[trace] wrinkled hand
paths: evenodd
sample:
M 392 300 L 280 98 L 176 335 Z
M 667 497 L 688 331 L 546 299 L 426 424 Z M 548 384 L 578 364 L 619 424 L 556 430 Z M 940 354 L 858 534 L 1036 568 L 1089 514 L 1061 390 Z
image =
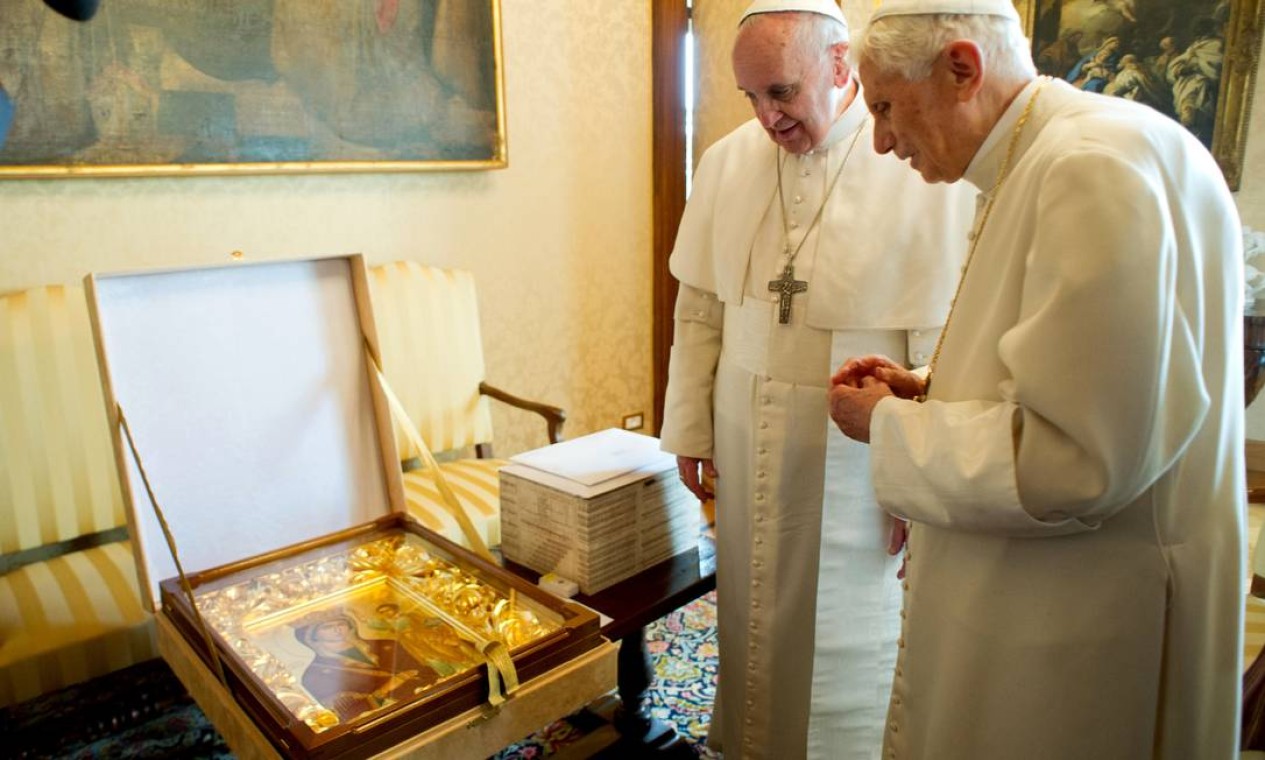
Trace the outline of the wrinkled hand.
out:
M 843 434 L 859 442 L 870 443 L 870 425 L 874 407 L 884 398 L 894 395 L 890 387 L 871 376 L 866 376 L 861 379 L 859 389 L 845 384 L 837 384 L 832 386 L 829 392 L 830 415 Z
M 900 518 L 893 517 L 889 537 L 889 542 L 887 550 L 890 556 L 894 556 L 901 553 L 907 542 L 909 527 L 908 522 Z M 903 557 L 902 562 L 897 574 L 897 578 L 902 579 L 905 577 L 906 563 Z
M 901 365 L 883 356 L 872 355 L 848 359 L 835 373 L 831 379 L 832 385 L 845 385 L 852 388 L 862 389 L 864 378 L 871 377 L 888 386 L 896 397 L 904 399 L 912 399 L 922 395 L 925 391 L 925 381 Z
M 906 543 L 908 535 L 908 522 L 901 518 L 893 517 L 889 535 L 889 543 L 887 549 L 889 555 L 894 556 L 900 553 L 903 549 Z
M 718 477 L 712 458 L 703 459 L 690 457 L 678 456 L 677 461 L 679 477 L 688 490 L 703 502 L 714 498 L 714 494 L 706 488 L 700 475 L 700 471 L 713 481 Z

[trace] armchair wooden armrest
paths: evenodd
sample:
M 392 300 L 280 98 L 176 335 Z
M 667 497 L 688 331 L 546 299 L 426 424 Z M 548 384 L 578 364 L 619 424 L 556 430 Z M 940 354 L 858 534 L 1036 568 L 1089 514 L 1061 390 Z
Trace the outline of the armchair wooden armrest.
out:
M 544 418 L 550 443 L 557 443 L 562 440 L 562 429 L 566 419 L 566 412 L 559 407 L 520 398 L 484 382 L 480 382 L 479 389 L 481 394 L 518 408 L 538 414 Z M 480 451 L 480 456 L 485 456 L 484 452 Z

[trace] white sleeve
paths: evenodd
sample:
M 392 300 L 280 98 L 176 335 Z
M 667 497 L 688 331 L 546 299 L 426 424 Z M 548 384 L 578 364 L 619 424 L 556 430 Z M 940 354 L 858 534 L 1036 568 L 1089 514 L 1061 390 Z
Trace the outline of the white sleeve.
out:
M 999 386 L 1000 400 L 910 402 L 888 399 L 877 405 L 872 422 L 872 462 L 880 503 L 899 516 L 956 529 L 1022 535 L 1052 535 L 1093 529 L 1153 485 L 1183 453 L 1210 408 L 1201 365 L 1224 358 L 1203 356 L 1197 337 L 1201 304 L 1197 266 L 1174 230 L 1187 222 L 1171 209 L 1161 182 L 1109 149 L 1075 151 L 1056 160 L 1040 185 L 1034 239 L 1024 255 L 1027 264 L 1018 321 L 1003 334 L 996 351 L 1009 376 Z
M 713 294 L 681 283 L 675 310 L 674 341 L 671 349 L 663 421 L 660 436 L 662 450 L 681 456 L 710 459 L 713 455 L 713 392 L 716 369 L 721 349 L 723 326 L 723 303 Z

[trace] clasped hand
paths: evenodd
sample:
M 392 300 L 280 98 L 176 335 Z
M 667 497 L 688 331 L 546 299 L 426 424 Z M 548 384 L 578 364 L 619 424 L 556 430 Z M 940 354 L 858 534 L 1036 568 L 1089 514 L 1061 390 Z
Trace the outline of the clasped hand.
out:
M 871 355 L 847 360 L 832 376 L 829 394 L 830 415 L 843 433 L 852 439 L 865 443 L 870 441 L 870 426 L 873 409 L 883 398 L 893 396 L 904 399 L 914 399 L 925 394 L 925 381 L 902 366 L 883 356 Z M 900 518 L 894 518 L 889 537 L 888 554 L 897 555 L 907 542 L 908 524 Z M 904 578 L 905 565 L 902 561 L 897 578 Z
M 870 442 L 870 424 L 873 410 L 879 401 L 889 396 L 906 399 L 913 399 L 923 394 L 925 387 L 924 381 L 909 370 L 884 356 L 872 355 L 848 359 L 832 376 L 829 394 L 830 416 L 845 435 L 860 442 Z

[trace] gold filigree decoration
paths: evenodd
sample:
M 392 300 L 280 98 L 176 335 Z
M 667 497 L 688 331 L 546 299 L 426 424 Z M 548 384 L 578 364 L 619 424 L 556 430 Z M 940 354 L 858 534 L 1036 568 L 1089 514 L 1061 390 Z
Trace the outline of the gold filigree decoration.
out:
M 302 618 L 363 590 L 386 583 L 450 626 L 496 666 L 489 668 L 490 702 L 501 701 L 498 671 L 508 693 L 518 685 L 508 651 L 558 630 L 560 621 L 542 619 L 534 609 L 520 603 L 513 588 L 506 594 L 462 568 L 430 551 L 421 539 L 403 532 L 291 566 L 262 571 L 240 582 L 196 593 L 198 607 L 209 626 L 295 717 L 318 733 L 339 724 L 339 716 L 311 696 L 300 682 L 302 676 L 262 645 L 256 632 L 282 625 L 291 630 Z

